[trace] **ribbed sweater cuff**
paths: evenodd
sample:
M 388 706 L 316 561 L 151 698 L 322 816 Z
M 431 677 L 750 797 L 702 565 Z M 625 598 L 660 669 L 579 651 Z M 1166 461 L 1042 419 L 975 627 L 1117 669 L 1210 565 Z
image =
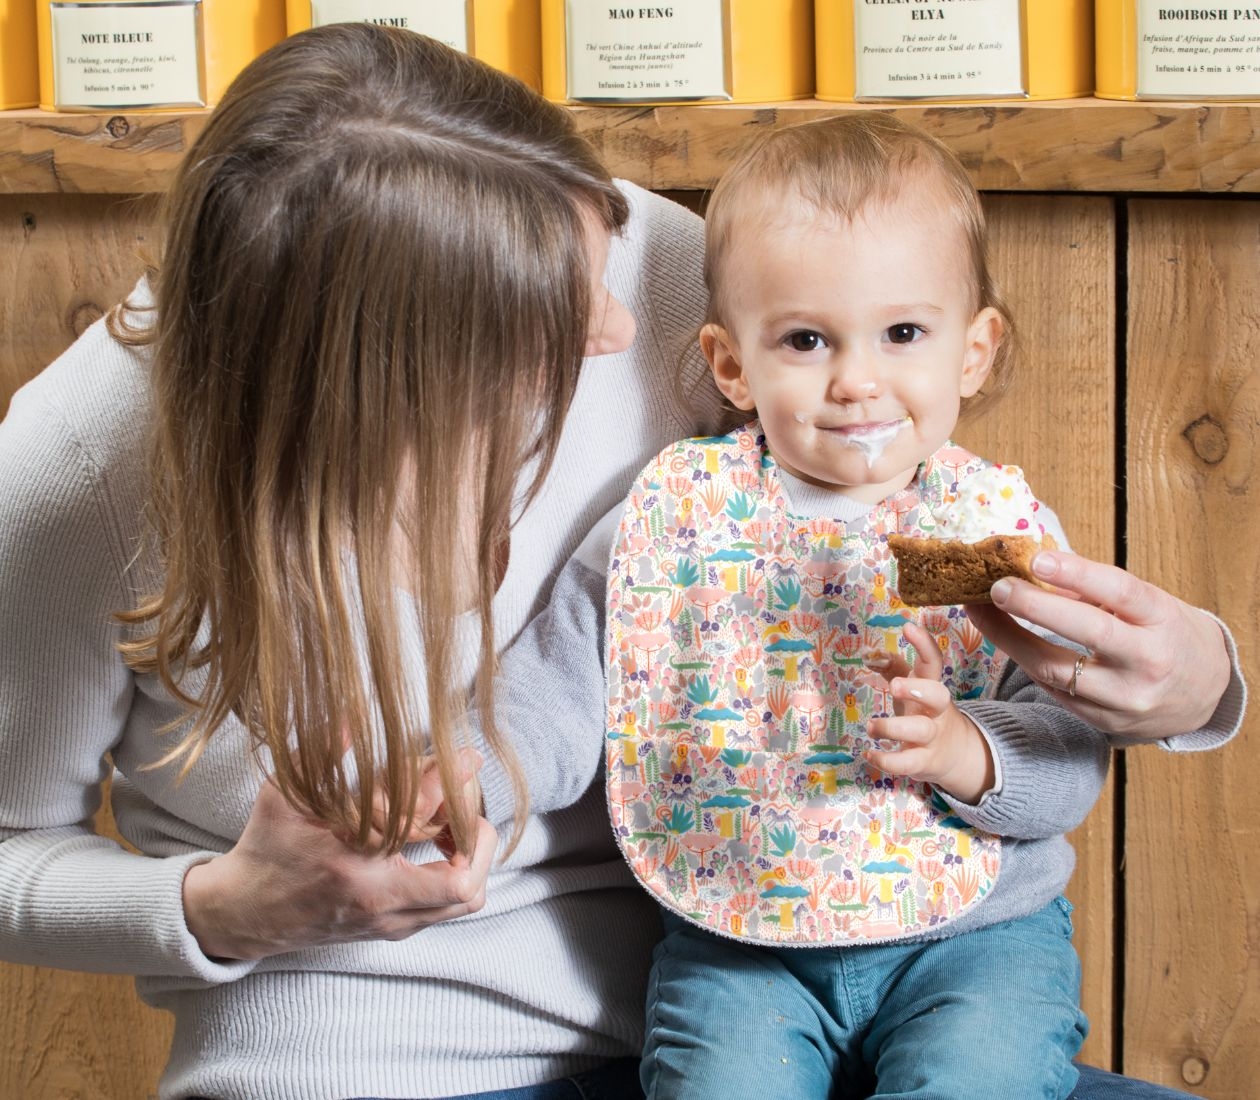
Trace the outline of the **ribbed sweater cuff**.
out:
M 1240 731 L 1245 713 L 1248 695 L 1247 687 L 1242 675 L 1236 643 L 1227 625 L 1211 612 L 1203 611 L 1221 628 L 1231 666 L 1231 678 L 1211 718 L 1201 729 L 1161 740 L 1160 746 L 1170 752 L 1198 752 L 1217 748 L 1229 741 Z
M 971 701 L 962 708 L 983 730 L 995 757 L 995 766 L 1002 778 L 1000 789 L 985 794 L 975 806 L 939 792 L 955 811 L 972 826 L 996 835 L 1018 837 L 1045 836 L 1074 827 L 1081 815 L 1079 787 L 1064 779 L 1077 771 L 1061 738 L 1051 735 L 1039 719 L 1036 705 L 1015 706 L 995 701 Z
M 204 954 L 188 929 L 183 912 L 183 879 L 189 868 L 213 857 L 211 852 L 154 859 L 130 853 L 101 838 L 74 830 L 65 830 L 65 838 L 50 845 L 48 833 L 20 835 L 5 841 L 6 859 L 0 874 L 0 889 L 13 898 L 26 891 L 38 909 L 38 919 L 24 922 L 20 903 L 10 908 L 19 927 L 2 931 L 20 944 L 20 961 L 33 965 L 47 965 L 95 972 L 189 977 L 216 984 L 233 981 L 252 971 L 255 963 L 215 961 Z M 39 882 L 15 881 L 4 870 L 38 866 Z M 20 847 L 31 846 L 29 861 L 22 858 Z

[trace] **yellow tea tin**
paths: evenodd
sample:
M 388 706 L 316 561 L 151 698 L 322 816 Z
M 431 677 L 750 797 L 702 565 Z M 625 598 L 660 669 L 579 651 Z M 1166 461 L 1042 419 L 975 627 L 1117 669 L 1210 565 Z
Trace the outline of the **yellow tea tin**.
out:
M 906 100 L 1041 100 L 1087 96 L 1093 91 L 1093 0 L 922 0 L 911 3 L 890 3 L 886 0 L 816 0 L 817 98 L 836 102 Z
M 284 37 L 284 0 L 39 0 L 38 35 L 40 106 L 53 110 L 78 110 L 182 108 L 214 105 L 238 72 L 259 54 Z
M 39 96 L 39 80 L 36 11 L 30 0 L 0 0 L 0 101 L 0 109 L 14 109 L 36 106 Z
M 1167 0 L 1096 0 L 1096 95 L 1109 99 L 1260 99 L 1260 7 L 1170 4 Z
M 769 102 L 806 98 L 814 91 L 813 6 L 811 0 L 676 0 L 672 3 L 594 3 L 590 0 L 542 0 L 543 93 L 553 101 L 574 103 Z
M 537 0 L 353 0 L 286 0 L 287 27 L 290 34 L 315 26 L 348 21 L 364 21 L 410 29 L 442 41 L 524 81 L 536 90 L 542 90 L 541 13 Z

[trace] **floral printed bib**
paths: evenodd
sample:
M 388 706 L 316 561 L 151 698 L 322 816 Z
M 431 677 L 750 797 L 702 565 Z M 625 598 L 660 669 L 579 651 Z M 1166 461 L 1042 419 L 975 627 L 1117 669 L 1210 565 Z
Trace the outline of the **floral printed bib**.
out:
M 607 794 L 619 844 L 640 881 L 670 909 L 715 932 L 756 941 L 792 944 L 864 943 L 918 935 L 958 917 L 992 890 L 1000 865 L 1000 840 L 968 826 L 925 784 L 885 775 L 864 762 L 868 718 L 892 712 L 885 679 L 865 667 L 864 656 L 876 650 L 913 656 L 900 631 L 913 618 L 934 635 L 945 656 L 945 679 L 957 699 L 991 696 L 1005 662 L 957 608 L 907 608 L 895 597 L 896 565 L 885 542 L 889 531 L 915 532 L 925 503 L 936 504 L 983 461 L 949 443 L 924 463 L 910 487 L 876 506 L 859 531 L 838 522 L 792 516 L 759 426 L 755 421 L 727 437 L 684 440 L 659 455 L 634 484 L 619 528 L 609 573 Z

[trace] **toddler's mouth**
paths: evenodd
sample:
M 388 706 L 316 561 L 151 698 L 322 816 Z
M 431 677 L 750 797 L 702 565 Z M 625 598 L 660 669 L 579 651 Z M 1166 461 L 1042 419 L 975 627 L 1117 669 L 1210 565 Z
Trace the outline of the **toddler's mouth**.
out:
M 893 420 L 837 426 L 828 430 L 835 431 L 843 437 L 850 440 L 866 440 L 895 435 L 910 422 L 908 416 Z
M 854 447 L 862 452 L 869 470 L 898 434 L 911 423 L 909 415 L 894 420 L 847 425 L 822 429 L 836 436 L 845 445 Z

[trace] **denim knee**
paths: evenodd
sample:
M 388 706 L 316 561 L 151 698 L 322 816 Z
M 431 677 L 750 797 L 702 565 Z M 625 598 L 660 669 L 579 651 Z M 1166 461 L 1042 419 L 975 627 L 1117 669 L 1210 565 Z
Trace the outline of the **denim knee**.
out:
M 675 918 L 666 920 L 666 935 L 656 951 L 649 983 L 642 1081 L 647 1100 L 764 1100 L 765 1095 L 827 1097 L 835 1062 L 813 999 L 778 962 L 774 951 L 724 939 Z
M 1032 915 L 927 944 L 886 995 L 865 1045 L 866 1058 L 875 1069 L 880 1100 L 951 1100 L 956 1097 L 1065 1100 L 1078 1078 L 1074 1061 L 1088 1028 L 1079 1006 L 1079 962 L 1071 945 L 1071 925 L 1067 903 L 1056 900 Z

